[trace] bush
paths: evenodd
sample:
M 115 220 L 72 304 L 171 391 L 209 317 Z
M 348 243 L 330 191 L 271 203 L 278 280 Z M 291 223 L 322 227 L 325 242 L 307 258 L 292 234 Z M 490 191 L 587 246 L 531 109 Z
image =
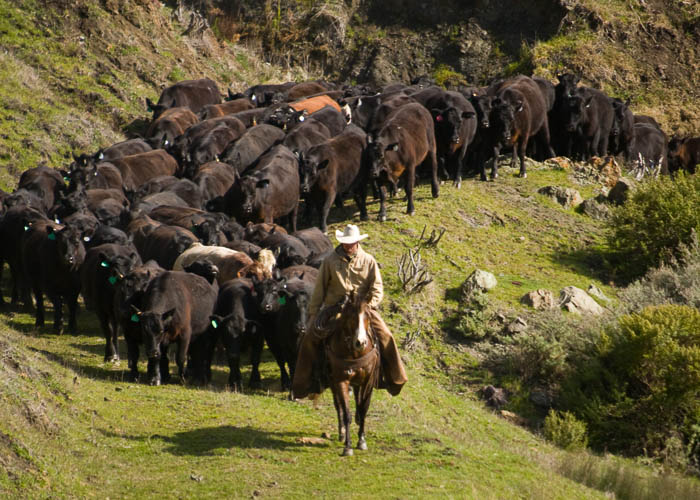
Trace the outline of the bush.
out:
M 544 434 L 545 438 L 560 447 L 567 450 L 572 450 L 585 449 L 587 445 L 586 424 L 578 419 L 572 414 L 568 412 L 558 412 L 551 409 L 544 422 Z
M 494 333 L 494 328 L 491 327 L 490 320 L 493 314 L 489 306 L 489 299 L 486 293 L 479 291 L 475 291 L 467 296 L 463 296 L 460 302 L 460 308 L 458 312 L 458 320 L 456 330 L 465 337 L 472 340 L 480 340 L 490 336 Z
M 677 305 L 650 306 L 638 313 L 623 316 L 602 335 L 597 347 L 598 357 L 579 364 L 576 371 L 563 385 L 562 400 L 563 406 L 587 422 L 592 446 L 628 453 L 660 456 L 673 435 L 681 435 L 690 453 L 696 454 L 697 427 L 700 423 L 700 311 L 692 307 Z
M 609 231 L 607 239 L 619 277 L 626 280 L 634 279 L 642 275 L 650 268 L 659 266 L 667 255 L 680 256 L 678 251 L 680 244 L 690 244 L 693 232 L 700 233 L 700 212 L 697 208 L 700 204 L 700 175 L 687 176 L 681 172 L 676 175 L 674 179 L 665 176 L 642 183 L 625 204 L 614 209 L 608 223 Z

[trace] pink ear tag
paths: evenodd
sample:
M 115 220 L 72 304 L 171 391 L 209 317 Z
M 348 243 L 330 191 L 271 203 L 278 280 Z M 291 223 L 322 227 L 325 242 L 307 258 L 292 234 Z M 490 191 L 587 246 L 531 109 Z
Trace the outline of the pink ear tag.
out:
M 436 118 L 437 123 L 438 122 L 442 122 L 443 120 L 443 119 L 442 115 L 438 115 Z

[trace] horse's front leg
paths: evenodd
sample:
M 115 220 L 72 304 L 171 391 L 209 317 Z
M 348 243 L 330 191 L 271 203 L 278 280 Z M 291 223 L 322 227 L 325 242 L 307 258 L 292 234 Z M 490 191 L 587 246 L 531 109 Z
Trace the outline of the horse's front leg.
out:
M 338 437 L 338 441 L 343 441 L 344 437 L 343 419 L 342 419 L 340 398 L 338 397 L 337 392 L 334 386 L 332 391 L 333 395 L 333 401 L 336 411 L 337 415 Z
M 361 401 L 360 398 L 360 393 L 365 393 L 358 387 L 354 389 L 356 408 L 356 421 L 359 427 L 358 434 L 358 441 L 357 448 L 360 450 L 367 450 L 368 448 L 365 436 L 365 420 L 370 404 L 373 389 L 371 386 L 366 388 L 366 393 Z
M 337 394 L 339 401 L 339 405 L 342 411 L 341 413 L 342 419 L 342 427 L 344 431 L 344 449 L 341 456 L 349 456 L 353 455 L 353 451 L 350 438 L 350 427 L 352 419 L 349 400 L 349 382 L 347 381 L 335 382 L 335 387 L 334 394 Z

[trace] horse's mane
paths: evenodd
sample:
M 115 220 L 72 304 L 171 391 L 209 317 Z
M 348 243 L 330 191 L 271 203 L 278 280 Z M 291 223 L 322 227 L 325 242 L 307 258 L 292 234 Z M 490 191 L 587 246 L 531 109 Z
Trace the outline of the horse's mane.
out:
M 314 322 L 314 327 L 317 332 L 328 334 L 334 325 L 334 322 L 339 319 L 344 309 L 350 305 L 362 309 L 369 307 L 363 295 L 355 295 L 353 291 L 349 294 L 346 294 L 340 301 L 333 305 L 322 308 L 318 313 Z

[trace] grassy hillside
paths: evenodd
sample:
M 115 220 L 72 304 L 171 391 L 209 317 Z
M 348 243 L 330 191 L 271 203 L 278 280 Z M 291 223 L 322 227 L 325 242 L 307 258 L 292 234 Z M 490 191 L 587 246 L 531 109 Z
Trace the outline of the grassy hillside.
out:
M 432 199 L 426 184 L 416 189 L 416 216 L 407 217 L 402 195 L 390 202 L 387 223 L 375 222 L 378 203 L 370 203 L 371 221 L 361 225 L 371 236 L 364 246 L 380 260 L 387 293 L 381 311 L 400 343 L 411 381 L 397 399 L 377 392 L 368 415 L 368 452 L 340 459 L 341 444 L 335 441 L 335 412 L 328 391 L 315 409 L 310 402 L 291 402 L 279 391 L 278 370 L 267 354 L 262 367 L 264 390 L 232 394 L 224 389 L 228 371 L 217 364 L 211 387 L 151 386 L 125 381 L 126 365 L 102 363 L 103 341 L 94 314 L 81 312 L 78 335 L 52 336 L 49 327 L 35 330 L 30 313 L 5 307 L 0 318 L 0 495 L 11 498 L 140 497 L 300 497 L 304 496 L 504 498 L 698 498 L 698 482 L 617 457 L 559 451 L 522 426 L 538 421 L 486 410 L 475 391 L 489 379 L 470 343 L 454 328 L 460 310 L 458 287 L 475 267 L 493 272 L 499 284 L 488 296 L 492 309 L 508 321 L 525 312 L 518 299 L 536 287 L 558 291 L 569 284 L 584 288 L 593 283 L 614 298 L 617 289 L 603 279 L 601 255 L 594 250 L 602 241 L 601 225 L 536 193 L 544 185 L 575 186 L 587 199 L 603 189 L 597 181 L 553 164 L 530 164 L 526 181 L 505 166 L 497 183 L 465 181 L 460 191 L 444 184 L 439 199 Z M 71 152 L 90 151 L 144 130 L 145 97 L 156 99 L 162 87 L 178 80 L 208 76 L 225 88 L 240 89 L 259 82 L 306 78 L 307 64 L 290 70 L 261 62 L 260 54 L 239 44 L 218 41 L 226 26 L 214 24 L 213 31 L 188 30 L 192 13 L 148 0 L 0 1 L 0 185 L 11 190 L 20 172 L 42 161 L 57 167 L 69 163 Z M 422 249 L 421 255 L 435 281 L 415 296 L 403 293 L 397 274 L 397 260 L 409 248 L 415 248 L 424 228 L 446 231 L 437 247 Z M 330 233 L 350 220 L 360 222 L 353 205 L 346 201 L 346 208 L 330 212 Z

